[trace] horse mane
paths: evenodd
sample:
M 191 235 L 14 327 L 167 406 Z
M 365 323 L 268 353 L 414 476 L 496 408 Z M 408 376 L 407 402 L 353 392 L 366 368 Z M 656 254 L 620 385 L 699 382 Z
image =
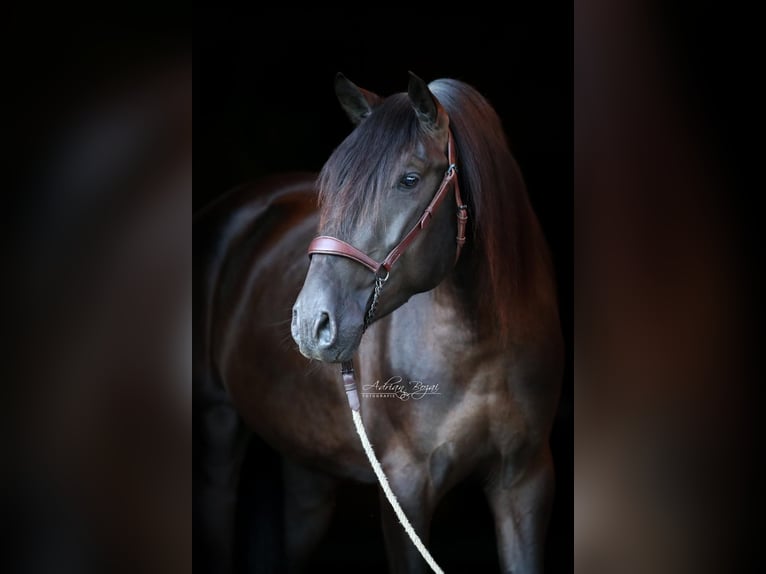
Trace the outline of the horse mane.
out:
M 535 310 L 531 297 L 544 297 L 549 294 L 551 267 L 547 249 L 527 195 L 520 169 L 510 151 L 500 119 L 488 101 L 473 87 L 455 79 L 439 79 L 428 86 L 448 113 L 457 152 L 458 175 L 462 194 L 469 211 L 469 238 L 456 271 L 455 286 L 461 292 L 461 300 L 469 299 L 469 315 L 475 318 L 480 329 L 485 328 L 505 339 L 530 324 L 529 314 Z M 376 217 L 379 204 L 373 190 L 381 189 L 401 153 L 412 150 L 424 133 L 405 92 L 387 97 L 333 152 L 323 168 L 317 180 L 322 223 L 327 233 L 343 239 L 357 221 Z
M 490 104 L 477 90 L 465 83 L 454 79 L 439 79 L 430 83 L 429 87 L 447 112 L 456 146 L 459 181 L 464 200 L 468 204 L 470 233 L 458 278 L 460 291 L 473 292 L 473 305 L 480 325 L 494 328 L 503 340 L 532 324 L 530 314 L 537 310 L 532 300 L 551 296 L 552 268 L 549 253 L 530 203 L 520 169 L 510 150 L 500 118 Z

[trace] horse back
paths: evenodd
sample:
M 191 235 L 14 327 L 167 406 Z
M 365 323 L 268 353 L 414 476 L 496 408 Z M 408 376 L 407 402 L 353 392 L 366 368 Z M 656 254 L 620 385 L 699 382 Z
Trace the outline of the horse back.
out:
M 237 297 L 235 291 L 249 271 L 247 260 L 258 260 L 278 243 L 289 237 L 291 229 L 296 229 L 316 215 L 315 173 L 296 173 L 269 177 L 235 187 L 193 215 L 194 261 L 193 285 L 194 293 L 194 378 L 210 378 L 215 367 L 214 333 L 216 322 Z M 296 251 L 303 249 L 302 255 L 305 260 L 305 250 L 300 237 L 294 241 Z

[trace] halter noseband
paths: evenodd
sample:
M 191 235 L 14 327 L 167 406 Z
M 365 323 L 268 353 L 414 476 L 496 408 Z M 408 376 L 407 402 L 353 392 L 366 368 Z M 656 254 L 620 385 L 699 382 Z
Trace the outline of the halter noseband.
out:
M 347 242 L 330 236 L 318 236 L 310 244 L 308 250 L 309 257 L 316 253 L 346 257 L 364 266 L 374 273 L 376 280 L 372 303 L 365 319 L 365 328 L 369 325 L 374 315 L 378 297 L 383 284 L 388 279 L 391 268 L 416 238 L 428 225 L 434 213 L 446 196 L 451 183 L 454 188 L 455 198 L 457 206 L 457 246 L 455 262 L 459 259 L 462 248 L 466 240 L 465 230 L 468 219 L 467 207 L 463 202 L 460 193 L 457 175 L 457 159 L 451 130 L 448 130 L 448 141 L 447 148 L 449 165 L 440 185 L 433 198 L 417 222 L 398 244 L 391 250 L 382 262 L 377 261 Z

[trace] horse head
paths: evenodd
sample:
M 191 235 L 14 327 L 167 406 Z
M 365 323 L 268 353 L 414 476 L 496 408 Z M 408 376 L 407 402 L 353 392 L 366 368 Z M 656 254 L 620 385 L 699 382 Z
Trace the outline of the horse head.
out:
M 340 74 L 336 77 L 335 90 L 342 107 L 355 125 L 354 130 L 333 152 L 321 171 L 318 182 L 320 209 L 319 235 L 325 244 L 314 243 L 308 273 L 292 310 L 292 335 L 304 356 L 328 362 L 349 361 L 359 345 L 364 330 L 373 319 L 382 317 L 396 310 L 415 294 L 434 289 L 454 267 L 456 255 L 456 236 L 462 235 L 458 222 L 465 210 L 441 199 L 455 189 L 455 196 L 459 199 L 448 115 L 424 81 L 411 73 L 407 92 L 393 95 L 385 99 L 358 87 Z

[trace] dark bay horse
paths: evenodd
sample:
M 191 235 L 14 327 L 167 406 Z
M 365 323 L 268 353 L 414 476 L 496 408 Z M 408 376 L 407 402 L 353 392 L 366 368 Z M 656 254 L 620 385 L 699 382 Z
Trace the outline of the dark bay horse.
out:
M 199 413 L 204 479 L 199 491 L 206 540 L 217 572 L 230 571 L 238 471 L 248 433 L 255 432 L 284 456 L 285 549 L 291 572 L 302 569 L 331 520 L 333 495 L 340 480 L 376 481 L 356 435 L 337 363 L 354 358 L 365 426 L 392 487 L 416 531 L 427 544 L 430 520 L 439 501 L 453 486 L 470 477 L 480 477 L 495 521 L 500 563 L 505 572 L 541 572 L 545 535 L 554 487 L 554 473 L 548 444 L 562 377 L 563 350 L 552 267 L 544 238 L 529 201 L 520 171 L 509 150 L 498 116 L 482 95 L 463 82 L 444 78 L 428 84 L 411 74 L 408 91 L 384 98 L 359 88 L 339 74 L 335 87 L 340 102 L 356 127 L 331 155 L 318 178 L 313 174 L 293 174 L 234 189 L 195 217 L 195 252 L 202 257 L 195 267 L 195 411 Z M 380 262 L 424 214 L 448 168 L 448 141 L 454 140 L 459 187 L 469 215 L 466 243 L 456 262 L 457 204 L 451 198 L 441 202 L 428 217 L 429 223 L 390 269 L 371 324 L 362 338 L 376 275 L 353 259 L 320 253 L 307 257 L 307 248 L 316 235 L 333 236 Z M 426 565 L 381 497 L 384 533 L 391 572 L 422 572 Z

